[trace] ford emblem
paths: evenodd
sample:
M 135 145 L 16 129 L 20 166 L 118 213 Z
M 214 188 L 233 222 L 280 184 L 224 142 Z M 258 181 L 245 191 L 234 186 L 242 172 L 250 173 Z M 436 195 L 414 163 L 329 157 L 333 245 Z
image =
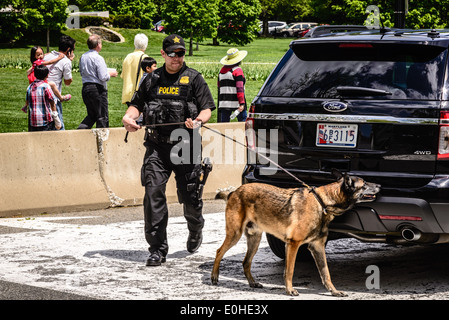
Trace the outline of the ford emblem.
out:
M 322 104 L 324 109 L 327 111 L 332 112 L 341 112 L 347 109 L 348 105 L 346 103 L 338 101 L 327 101 Z

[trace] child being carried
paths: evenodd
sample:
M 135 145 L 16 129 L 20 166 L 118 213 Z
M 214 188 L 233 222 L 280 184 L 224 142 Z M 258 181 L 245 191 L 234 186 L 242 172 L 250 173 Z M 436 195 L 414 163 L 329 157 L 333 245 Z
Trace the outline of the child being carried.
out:
M 27 70 L 27 76 L 29 80 L 29 85 L 37 79 L 34 74 L 34 70 L 36 66 L 41 65 L 45 65 L 45 66 L 53 64 L 64 58 L 64 54 L 60 53 L 58 57 L 49 61 L 43 61 L 44 55 L 43 50 L 40 46 L 36 46 L 31 49 L 30 60 L 33 66 Z M 56 85 L 53 81 L 46 81 L 50 86 L 53 92 L 57 98 L 61 101 L 67 101 L 71 99 L 71 95 L 69 94 L 62 96 L 58 89 Z M 28 102 L 22 109 L 23 112 L 27 113 Z

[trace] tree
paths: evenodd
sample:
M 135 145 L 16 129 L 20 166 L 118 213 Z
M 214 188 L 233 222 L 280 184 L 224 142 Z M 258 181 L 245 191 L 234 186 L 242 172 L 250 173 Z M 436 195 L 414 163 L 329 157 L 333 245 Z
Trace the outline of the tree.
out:
M 262 21 L 262 33 L 264 36 L 268 36 L 268 21 L 272 18 L 277 7 L 280 7 L 283 2 L 283 0 L 260 0 L 261 8 L 260 18 Z
M 47 38 L 47 52 L 49 51 L 50 43 L 50 30 L 62 30 L 65 26 L 68 15 L 67 9 L 68 7 L 68 0 L 33 0 L 29 1 L 25 0 L 21 3 L 21 12 L 23 13 L 23 17 L 27 24 L 29 30 L 34 31 L 39 31 L 46 30 Z
M 409 11 L 406 17 L 406 27 L 417 29 L 418 28 L 446 28 L 448 24 L 449 4 L 449 0 L 441 0 L 425 1 L 409 0 Z
M 21 38 L 26 30 L 27 26 L 26 22 L 23 18 L 23 14 L 19 10 L 23 1 L 17 0 L 0 0 L 0 6 L 3 10 L 0 14 L 0 41 L 17 40 Z
M 239 45 L 244 45 L 252 42 L 255 38 L 259 29 L 258 18 L 261 11 L 259 0 L 224 0 L 219 2 L 219 22 L 217 35 L 219 40 L 229 44 L 233 43 Z
M 307 19 L 306 21 L 310 19 L 314 20 L 317 19 L 313 17 L 312 0 L 260 0 L 261 7 L 261 11 L 260 18 L 262 21 L 262 25 L 263 35 L 266 36 L 268 35 L 268 20 L 280 20 L 288 22 L 301 21 L 305 21 L 302 19 Z
M 374 4 L 370 1 L 356 0 L 309 0 L 313 9 L 313 16 L 321 18 L 318 22 L 333 24 L 363 24 L 367 16 L 365 11 L 368 5 Z M 416 29 L 421 28 L 444 28 L 447 26 L 449 17 L 449 0 L 431 0 L 427 1 L 409 0 L 408 13 L 406 16 L 406 28 Z M 394 27 L 394 14 L 395 0 L 379 0 L 374 3 L 379 7 L 381 19 L 386 27 Z
M 284 12 L 290 13 L 290 16 L 285 19 L 287 21 L 311 21 L 309 17 L 311 17 L 312 12 L 313 14 L 313 9 L 309 0 L 294 0 L 289 2 L 290 7 Z
M 9 35 L 9 39 L 15 39 L 19 38 L 28 31 L 40 31 L 45 30 L 47 34 L 47 51 L 49 50 L 50 36 L 50 30 L 60 30 L 64 28 L 68 14 L 66 10 L 68 6 L 68 0 L 18 0 L 8 1 L 2 0 L 0 4 L 2 8 L 8 8 L 8 13 L 4 16 L 2 16 L 2 21 L 0 25 L 1 29 L 0 34 L 3 34 L 5 31 L 13 33 Z
M 321 8 L 328 11 L 329 6 L 332 13 L 331 20 L 335 21 L 335 24 L 354 24 L 363 25 L 368 15 L 366 12 L 366 8 L 373 3 L 371 1 L 355 0 L 324 1 L 320 0 L 316 2 L 328 3 Z M 392 27 L 394 19 L 393 12 L 394 14 L 394 4 L 395 0 L 379 0 L 374 4 L 379 8 L 381 20 L 385 27 Z
M 157 13 L 157 8 L 153 0 L 135 0 L 131 1 L 115 0 L 96 0 L 94 3 L 90 0 L 71 0 L 70 2 L 75 4 L 79 7 L 81 11 L 109 11 L 113 15 L 129 15 L 137 17 L 141 20 L 141 24 L 143 28 L 152 28 L 152 20 L 153 16 Z
M 289 22 L 298 21 L 302 21 L 303 17 L 309 17 L 313 12 L 310 6 L 311 0 L 259 0 L 261 7 L 260 19 L 262 22 L 262 33 L 264 36 L 268 36 L 268 21 L 273 20 L 279 20 Z
M 189 38 L 189 56 L 193 56 L 193 40 L 200 41 L 207 37 L 212 37 L 216 36 L 218 21 L 218 0 L 166 0 L 162 12 L 162 17 L 165 21 L 164 24 L 167 33 L 176 33 L 185 38 Z

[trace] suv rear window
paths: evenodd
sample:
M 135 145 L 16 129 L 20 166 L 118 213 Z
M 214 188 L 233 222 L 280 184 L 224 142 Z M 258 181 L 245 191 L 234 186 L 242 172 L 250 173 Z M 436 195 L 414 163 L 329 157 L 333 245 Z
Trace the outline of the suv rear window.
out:
M 379 95 L 383 99 L 401 99 L 438 100 L 441 94 L 447 54 L 447 49 L 436 46 L 396 44 L 388 43 L 316 43 L 299 41 L 291 44 L 291 48 L 268 80 L 262 92 L 262 96 L 313 98 L 341 98 L 347 96 L 362 96 L 367 99 Z M 341 87 L 358 88 L 363 90 L 341 90 Z M 377 89 L 376 94 L 372 93 L 369 89 Z

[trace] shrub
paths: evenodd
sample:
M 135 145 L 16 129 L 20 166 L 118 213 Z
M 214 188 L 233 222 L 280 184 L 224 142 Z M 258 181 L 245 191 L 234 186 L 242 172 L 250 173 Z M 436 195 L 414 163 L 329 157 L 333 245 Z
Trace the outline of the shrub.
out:
M 139 29 L 141 25 L 141 19 L 137 17 L 129 15 L 116 15 L 113 21 L 113 23 L 114 27 L 119 28 L 135 29 Z
M 80 16 L 80 27 L 83 28 L 87 27 L 88 26 L 103 26 L 105 22 L 109 22 L 109 18 L 93 16 Z
M 246 80 L 261 81 L 266 80 L 275 65 L 274 63 L 260 63 L 262 64 L 254 63 L 243 63 L 242 66 Z M 213 79 L 218 77 L 218 73 L 222 66 L 220 63 L 208 62 L 187 62 L 187 64 L 198 71 L 202 74 L 204 78 L 209 79 Z

